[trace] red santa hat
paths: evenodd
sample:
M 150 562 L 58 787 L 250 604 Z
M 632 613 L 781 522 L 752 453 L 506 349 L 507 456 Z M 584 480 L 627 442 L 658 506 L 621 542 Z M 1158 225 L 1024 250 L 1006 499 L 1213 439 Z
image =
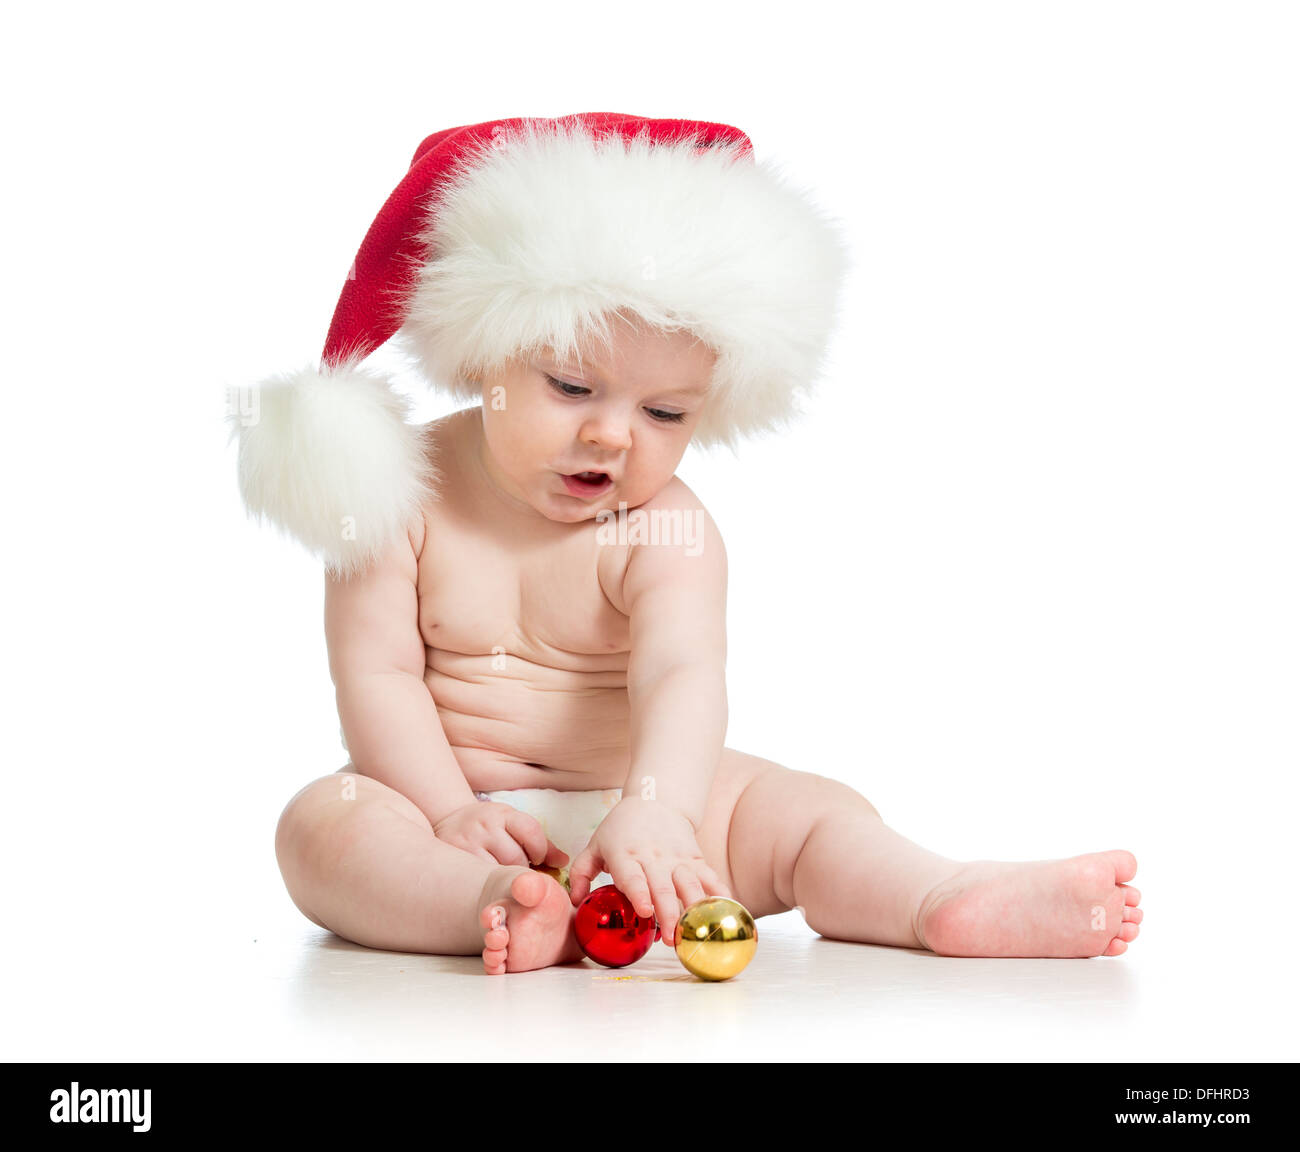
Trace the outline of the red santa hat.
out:
M 367 355 L 391 338 L 420 365 L 431 386 L 472 404 L 482 396 L 476 378 L 541 347 L 576 356 L 586 340 L 608 341 L 612 314 L 634 312 L 655 328 L 690 331 L 718 354 L 694 441 L 735 447 L 738 437 L 783 427 L 816 381 L 833 326 L 848 253 L 835 226 L 769 162 L 757 162 L 747 135 L 724 124 L 590 112 L 556 119 L 503 119 L 439 132 L 422 141 L 407 173 L 369 228 L 336 308 L 320 364 L 264 381 L 230 411 L 231 437 L 239 436 L 239 485 L 247 509 L 293 534 L 339 576 L 359 572 L 407 529 L 437 492 L 437 476 L 420 427 L 406 423 L 407 404 L 383 377 L 360 366 Z

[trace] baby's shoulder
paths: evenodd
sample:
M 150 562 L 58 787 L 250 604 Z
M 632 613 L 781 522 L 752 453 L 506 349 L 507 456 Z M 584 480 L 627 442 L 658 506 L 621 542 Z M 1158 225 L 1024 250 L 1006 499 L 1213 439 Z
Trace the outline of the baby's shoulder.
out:
M 647 510 L 683 510 L 700 511 L 707 514 L 707 510 L 698 495 L 675 474 L 664 487 L 650 499 L 637 507 Z
M 643 567 L 653 567 L 665 571 L 683 557 L 694 558 L 707 550 L 725 568 L 725 546 L 719 526 L 699 496 L 676 475 L 655 496 L 640 505 L 628 515 L 632 525 L 628 534 L 631 558 L 643 551 L 658 558 L 653 562 L 643 561 Z
M 714 518 L 698 495 L 680 477 L 675 476 L 654 497 L 639 506 L 638 510 L 647 516 L 650 528 L 661 526 L 671 528 L 679 522 L 694 527 L 696 532 L 705 536 L 718 547 L 722 547 L 722 534 Z M 652 539 L 660 540 L 661 533 L 652 533 Z
M 430 421 L 420 426 L 423 440 L 429 451 L 436 456 L 455 453 L 465 440 L 471 426 L 470 422 L 481 410 L 477 407 L 457 410 Z
M 470 408 L 455 411 L 419 426 L 420 440 L 426 457 L 425 461 L 434 479 L 435 496 L 423 507 L 423 515 L 414 518 L 407 531 L 418 562 L 432 533 L 439 506 L 454 483 L 458 468 L 457 459 L 472 419 L 479 409 Z

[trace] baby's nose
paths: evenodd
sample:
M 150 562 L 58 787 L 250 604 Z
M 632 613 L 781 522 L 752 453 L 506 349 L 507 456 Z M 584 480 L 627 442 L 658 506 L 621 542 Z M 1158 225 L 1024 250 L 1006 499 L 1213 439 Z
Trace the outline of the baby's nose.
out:
M 581 437 L 585 444 L 600 447 L 607 450 L 624 450 L 631 446 L 630 431 L 626 420 L 615 416 L 588 419 L 582 430 Z

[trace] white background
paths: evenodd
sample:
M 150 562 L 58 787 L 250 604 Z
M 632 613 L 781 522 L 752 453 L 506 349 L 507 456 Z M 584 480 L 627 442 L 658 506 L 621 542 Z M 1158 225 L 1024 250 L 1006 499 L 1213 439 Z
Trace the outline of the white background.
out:
M 730 746 L 852 783 L 904 834 L 953 858 L 1042 859 L 1122 846 L 1136 852 L 1146 920 L 1122 964 L 1126 1010 L 1085 1059 L 1294 1059 L 1294 833 L 1300 748 L 1297 306 L 1300 302 L 1297 17 L 1289 4 L 1144 3 L 493 5 L 66 6 L 7 15 L 3 311 L 10 353 L 5 383 L 7 828 L 4 985 L 15 994 L 0 1051 L 5 1059 L 272 1058 L 296 1053 L 293 1014 L 246 1019 L 250 1004 L 274 1003 L 250 942 L 323 937 L 288 901 L 271 847 L 277 814 L 298 787 L 344 763 L 322 635 L 322 570 L 299 547 L 244 518 L 223 419 L 227 388 L 315 361 L 354 251 L 422 139 L 436 130 L 500 117 L 602 110 L 735 123 L 843 224 L 855 261 L 825 380 L 797 433 L 714 456 L 690 453 L 680 471 L 721 523 L 730 555 Z M 1073 1059 L 1071 1028 L 1042 1027 L 909 1042 L 910 1057 Z M 890 1059 L 900 1053 L 883 1018 L 859 1036 L 805 1022 L 806 1055 Z M 453 408 L 404 378 L 424 420 Z M 798 982 L 766 1007 L 799 1016 Z

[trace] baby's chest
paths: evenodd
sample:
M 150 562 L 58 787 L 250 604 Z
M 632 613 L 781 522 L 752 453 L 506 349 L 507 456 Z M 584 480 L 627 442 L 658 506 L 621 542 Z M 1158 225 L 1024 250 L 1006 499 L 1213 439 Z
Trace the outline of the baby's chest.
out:
M 491 537 L 468 535 L 444 536 L 421 554 L 418 581 L 420 630 L 426 645 L 436 649 L 474 655 L 504 652 L 535 660 L 549 652 L 587 654 L 627 651 L 630 645 L 628 619 L 611 605 L 601 586 L 602 563 L 608 560 L 583 533 L 541 546 L 507 547 Z

